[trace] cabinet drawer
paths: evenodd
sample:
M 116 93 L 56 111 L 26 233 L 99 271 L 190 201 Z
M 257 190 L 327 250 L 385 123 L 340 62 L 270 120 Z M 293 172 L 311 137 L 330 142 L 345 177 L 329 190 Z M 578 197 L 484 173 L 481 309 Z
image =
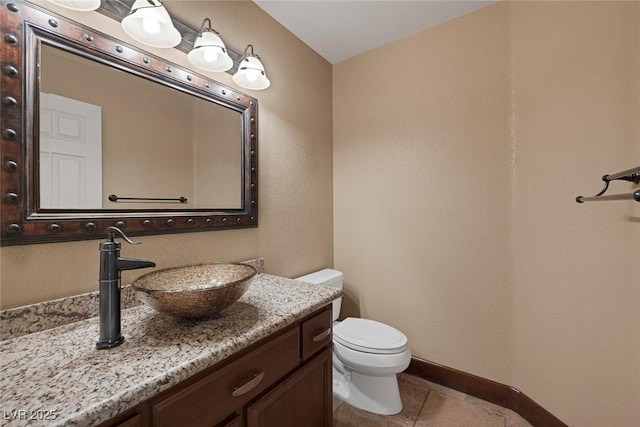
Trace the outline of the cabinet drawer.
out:
M 276 338 L 199 381 L 161 401 L 152 404 L 153 425 L 164 427 L 187 426 L 194 427 L 205 426 L 209 427 L 221 421 L 297 366 L 299 362 L 299 330 L 296 328 Z
M 313 317 L 305 321 L 302 325 L 302 359 L 305 360 L 323 347 L 331 343 L 332 335 L 332 315 L 331 304 L 319 313 Z

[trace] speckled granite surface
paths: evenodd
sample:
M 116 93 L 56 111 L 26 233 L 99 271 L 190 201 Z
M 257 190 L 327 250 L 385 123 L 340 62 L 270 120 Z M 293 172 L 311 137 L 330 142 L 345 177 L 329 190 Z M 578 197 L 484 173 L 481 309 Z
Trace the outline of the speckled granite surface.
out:
M 9 339 L 75 322 L 97 316 L 99 305 L 99 296 L 98 291 L 44 302 L 0 311 L 0 340 Z M 123 310 L 140 304 L 132 288 L 128 285 L 122 287 L 121 300 Z
M 0 341 L 72 323 L 93 317 L 98 316 L 99 298 L 98 291 L 84 294 L 0 311 Z M 121 300 L 123 309 L 131 308 L 141 304 L 130 285 L 122 286 Z M 264 270 L 264 258 L 259 258 L 242 262 L 253 266 L 261 274 Z M 96 280 L 96 290 L 98 285 Z
M 95 350 L 95 342 L 98 336 L 98 318 L 92 318 L 0 342 L 0 356 L 1 366 L 0 387 L 2 398 L 0 410 L 1 426 L 91 426 L 103 422 L 235 353 L 257 341 L 307 315 L 341 295 L 340 290 L 300 282 L 260 273 L 254 278 L 250 288 L 241 299 L 212 319 L 199 321 L 181 320 L 162 315 L 142 304 L 122 311 L 122 328 L 126 341 L 120 346 L 110 350 Z M 55 420 L 33 420 L 19 419 L 27 417 L 43 418 L 46 414 L 55 416 Z

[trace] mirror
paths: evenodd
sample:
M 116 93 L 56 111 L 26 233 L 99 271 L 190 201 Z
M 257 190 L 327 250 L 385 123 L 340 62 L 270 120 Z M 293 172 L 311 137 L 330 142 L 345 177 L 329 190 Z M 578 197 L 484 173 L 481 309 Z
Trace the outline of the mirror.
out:
M 198 231 L 257 226 L 257 100 L 200 75 L 30 4 L 16 1 L 1 0 L 2 14 L 4 67 L 2 77 L 2 245 L 102 238 L 107 225 L 118 225 L 132 235 Z
M 198 208 L 237 209 L 242 207 L 242 134 L 241 114 L 237 111 L 49 45 L 42 40 L 39 67 L 39 167 L 40 209 L 141 209 L 150 207 L 172 209 Z

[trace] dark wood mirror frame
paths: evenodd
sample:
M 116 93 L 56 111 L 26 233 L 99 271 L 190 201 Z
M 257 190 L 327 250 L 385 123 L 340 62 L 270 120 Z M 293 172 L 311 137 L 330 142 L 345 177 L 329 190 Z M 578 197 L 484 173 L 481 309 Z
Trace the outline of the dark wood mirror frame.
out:
M 131 235 L 159 234 L 253 227 L 258 226 L 258 170 L 257 147 L 258 105 L 257 100 L 196 73 L 82 25 L 20 0 L 0 0 L 2 33 L 0 52 L 2 65 L 0 80 L 2 90 L 0 128 L 1 136 L 1 227 L 0 242 L 3 246 L 103 238 L 105 227 L 116 225 Z M 176 210 L 172 209 L 100 210 L 73 210 L 39 209 L 38 168 L 38 130 L 37 61 L 39 57 L 39 39 L 44 39 L 84 56 L 235 110 L 242 115 L 242 207 L 238 209 L 215 210 L 211 209 Z

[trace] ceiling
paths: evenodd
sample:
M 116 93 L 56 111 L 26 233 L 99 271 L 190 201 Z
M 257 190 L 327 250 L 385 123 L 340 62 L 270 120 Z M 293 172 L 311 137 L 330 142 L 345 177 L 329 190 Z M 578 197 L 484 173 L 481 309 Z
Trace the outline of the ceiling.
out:
M 490 4 L 496 0 L 442 0 L 344 0 L 252 0 L 260 7 L 329 62 L 334 64 L 364 52 L 381 46 Z

